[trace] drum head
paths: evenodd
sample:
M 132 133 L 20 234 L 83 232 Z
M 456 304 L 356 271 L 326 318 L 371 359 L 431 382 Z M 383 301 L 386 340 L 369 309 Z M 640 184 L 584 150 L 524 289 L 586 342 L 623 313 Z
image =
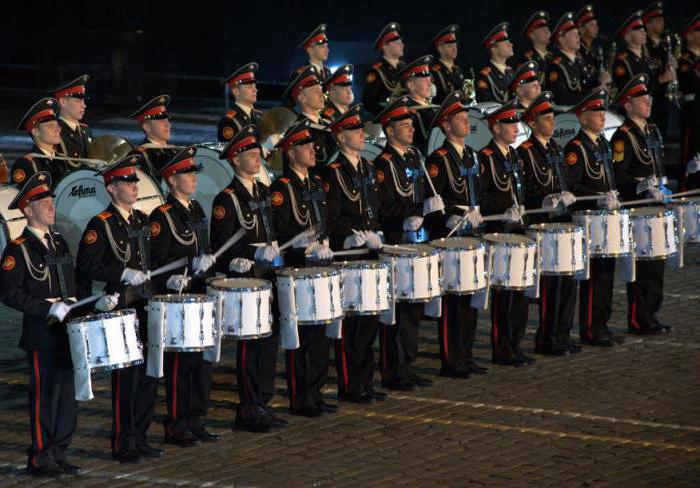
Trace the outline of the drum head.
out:
M 542 223 L 538 224 L 534 224 L 527 227 L 529 231 L 540 232 L 549 232 L 553 233 L 562 232 L 572 232 L 577 229 L 581 229 L 581 227 L 573 224 L 567 223 Z
M 432 154 L 436 150 L 443 144 L 445 139 L 445 135 L 439 127 L 434 127 L 431 131 L 429 136 L 427 150 L 428 148 L 428 155 Z
M 164 203 L 164 199 L 159 189 L 156 184 L 150 176 L 139 168 L 136 168 L 136 172 L 139 179 L 138 186 L 138 199 L 134 207 L 147 215 L 151 214 L 153 210 Z
M 657 206 L 655 207 L 649 207 L 635 208 L 630 210 L 631 217 L 644 217 L 659 216 L 668 215 L 672 213 L 668 208 L 662 207 Z
M 318 267 L 292 268 L 281 269 L 277 271 L 277 274 L 281 276 L 288 276 L 294 278 L 303 278 L 319 276 L 328 276 L 341 274 L 339 270 L 333 267 L 324 267 L 320 266 Z
M 250 278 L 228 278 L 218 277 L 207 280 L 207 286 L 217 290 L 252 290 L 250 291 L 265 289 L 271 289 L 271 283 L 266 280 Z
M 471 237 L 457 237 L 453 238 L 445 238 L 437 240 L 431 241 L 430 244 L 436 247 L 443 249 L 474 249 L 482 246 L 483 242 L 479 239 Z
M 534 241 L 531 239 L 522 235 L 514 234 L 502 234 L 495 233 L 491 234 L 487 234 L 482 237 L 489 242 L 500 244 L 504 244 L 514 246 L 525 246 L 534 244 Z
M 427 244 L 401 244 L 401 247 L 396 248 L 391 245 L 385 245 L 381 251 L 384 254 L 414 256 L 425 256 L 433 254 L 437 252 L 435 248 Z
M 20 236 L 25 228 L 26 220 L 22 212 L 16 209 L 10 210 L 7 208 L 19 191 L 14 186 L 0 186 L 0 254 L 3 252 L 8 242 Z

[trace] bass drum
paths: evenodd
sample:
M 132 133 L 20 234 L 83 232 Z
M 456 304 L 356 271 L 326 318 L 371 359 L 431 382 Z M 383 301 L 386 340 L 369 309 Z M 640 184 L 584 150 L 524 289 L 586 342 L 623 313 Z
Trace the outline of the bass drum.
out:
M 13 240 L 21 235 L 26 225 L 26 219 L 20 210 L 15 209 L 9 211 L 8 206 L 19 192 L 15 187 L 11 186 L 0 185 L 0 254 L 3 252 L 9 241 Z
M 483 149 L 488 144 L 492 137 L 486 117 L 502 105 L 494 102 L 484 102 L 476 105 L 469 107 L 470 132 L 465 141 L 466 144 L 476 151 Z M 445 137 L 442 131 L 439 127 L 435 127 L 431 131 L 428 142 L 428 155 L 435 151 L 444 143 Z M 511 145 L 514 149 L 529 138 L 531 132 L 528 126 L 521 122 L 518 122 L 518 135 L 516 141 Z
M 555 116 L 555 129 L 553 137 L 562 148 L 580 131 L 580 124 L 575 114 L 568 112 L 564 112 Z M 605 123 L 604 134 L 606 139 L 610 141 L 615 131 L 621 126 L 624 121 L 622 117 L 615 113 L 610 111 L 605 111 Z M 559 107 L 565 109 L 568 107 Z
M 109 204 L 111 200 L 101 177 L 91 170 L 78 170 L 68 175 L 58 182 L 54 191 L 56 211 L 56 227 L 68 243 L 73 256 L 77 255 L 78 246 L 84 230 L 90 219 L 104 210 Z M 148 215 L 157 207 L 165 203 L 157 186 L 149 176 L 137 167 L 139 195 L 134 207 Z

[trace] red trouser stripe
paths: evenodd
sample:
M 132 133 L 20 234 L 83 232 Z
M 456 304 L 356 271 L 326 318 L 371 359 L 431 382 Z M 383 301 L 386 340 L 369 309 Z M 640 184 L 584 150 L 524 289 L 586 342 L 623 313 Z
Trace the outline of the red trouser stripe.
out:
M 35 412 L 35 433 L 38 450 L 38 454 L 44 450 L 41 427 L 40 403 L 41 387 L 38 352 L 35 349 L 33 352 L 33 361 L 35 381 L 35 406 L 34 404 Z M 38 467 L 36 456 L 31 460 L 35 467 Z
M 637 317 L 637 290 L 635 285 L 633 283 L 632 288 L 633 292 L 632 297 L 631 311 L 630 316 L 631 314 L 630 320 L 631 324 L 635 329 L 639 330 L 641 329 L 638 322 Z
M 171 384 L 172 395 L 171 404 L 171 411 L 172 419 L 175 420 L 177 419 L 177 403 L 178 389 L 177 391 L 178 383 L 179 355 L 179 353 L 175 352 L 174 355 L 174 359 L 172 375 Z
M 447 325 L 448 321 L 448 296 L 443 296 L 442 323 L 443 341 L 444 361 L 445 363 L 449 362 L 450 356 L 449 352 L 448 329 Z
M 349 385 L 349 381 L 347 368 L 347 364 L 345 338 L 346 329 L 344 323 L 342 328 L 341 345 L 341 359 L 343 379 L 345 393 L 347 394 Z

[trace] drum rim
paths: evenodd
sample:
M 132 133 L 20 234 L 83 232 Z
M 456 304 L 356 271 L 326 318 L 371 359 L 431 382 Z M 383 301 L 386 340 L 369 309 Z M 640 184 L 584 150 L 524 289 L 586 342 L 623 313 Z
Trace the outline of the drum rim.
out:
M 542 222 L 544 223 L 532 224 L 527 227 L 526 232 L 539 233 L 565 234 L 570 233 L 583 233 L 583 226 L 572 223 L 564 222 L 560 223 L 548 222 Z M 545 228 L 545 226 L 552 226 L 552 228 Z
M 99 312 L 88 314 L 70 319 L 67 323 L 67 325 L 71 325 L 83 323 L 88 322 L 92 322 L 97 320 L 101 320 L 123 316 L 130 315 L 136 315 L 136 310 L 132 308 L 127 308 L 125 309 L 114 310 L 107 312 Z
M 332 266 L 314 266 L 312 267 L 287 267 L 275 270 L 277 276 L 288 277 L 296 279 L 341 276 L 341 270 Z M 295 275 L 294 272 L 303 272 L 305 273 Z M 322 271 L 310 271 L 312 270 L 324 270 Z
M 392 257 L 398 256 L 409 257 L 426 257 L 439 254 L 439 250 L 437 248 L 426 243 L 411 243 L 407 244 L 389 244 L 382 247 L 381 255 Z M 400 248 L 395 248 L 391 246 L 399 246 L 403 248 L 408 248 L 415 249 L 415 251 L 410 252 Z
M 430 245 L 443 250 L 470 250 L 485 249 L 486 245 L 483 239 L 469 236 L 457 236 L 459 237 L 442 238 L 429 241 Z M 447 246 L 448 243 L 457 244 L 457 241 L 463 241 L 465 240 L 474 241 L 474 244 L 468 245 L 469 244 L 461 245 Z
M 272 283 L 268 280 L 256 278 L 239 278 L 218 277 L 207 280 L 206 284 L 208 289 L 219 291 L 263 291 L 272 289 Z M 260 284 L 252 287 L 226 287 L 214 284 L 218 281 L 225 281 L 228 280 L 250 280 L 260 282 Z
M 140 359 L 107 365 L 101 366 L 97 366 L 93 368 L 87 368 L 90 373 L 97 373 L 119 369 L 122 369 L 128 367 L 140 365 L 144 363 L 144 359 L 143 357 Z
M 484 234 L 482 238 L 487 241 L 491 244 L 496 244 L 508 247 L 521 247 L 525 248 L 532 247 L 536 246 L 536 242 L 531 238 L 524 235 L 511 233 L 487 233 L 489 234 Z M 527 242 L 511 243 L 499 241 L 494 239 L 489 236 L 501 236 L 504 235 L 515 237 L 519 237 L 527 240 Z
M 672 207 L 685 206 L 689 206 L 694 204 L 696 205 L 700 205 L 700 196 L 694 196 L 690 197 L 686 197 L 674 198 L 674 201 L 666 202 L 665 205 Z
M 602 215 L 630 215 L 630 209 L 618 209 L 614 210 L 598 209 L 588 209 L 586 210 L 581 210 L 574 212 L 573 216 L 575 217 L 579 216 Z
M 213 303 L 216 298 L 206 294 L 199 294 L 191 293 L 183 294 L 170 293 L 164 294 L 154 295 L 148 302 L 173 303 Z M 171 299 L 175 297 L 180 299 L 178 300 Z
M 390 269 L 390 265 L 387 261 L 375 260 L 358 260 L 356 261 L 344 261 L 334 262 L 333 265 L 343 269 Z
M 651 217 L 662 217 L 676 215 L 672 210 L 665 207 L 657 206 L 653 207 L 646 207 L 632 208 L 630 214 L 632 219 L 635 219 Z

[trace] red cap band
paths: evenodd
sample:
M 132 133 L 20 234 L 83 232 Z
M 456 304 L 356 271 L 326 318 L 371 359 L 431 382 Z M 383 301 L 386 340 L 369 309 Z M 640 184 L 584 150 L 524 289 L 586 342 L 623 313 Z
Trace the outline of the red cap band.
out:
M 318 77 L 314 74 L 310 75 L 296 83 L 292 90 L 291 95 L 293 99 L 296 99 L 300 92 L 304 89 L 308 87 L 313 86 L 319 83 Z
M 383 115 L 380 119 L 381 125 L 385 125 L 389 122 L 397 117 L 405 115 L 410 113 L 410 109 L 405 106 L 401 106 Z
M 529 109 L 525 112 L 524 117 L 526 121 L 533 121 L 540 113 L 553 108 L 550 102 L 546 101 L 538 105 Z
M 651 10 L 644 14 L 642 18 L 644 23 L 646 23 L 650 20 L 657 17 L 663 17 L 663 10 L 659 8 L 656 8 Z
M 636 18 L 628 24 L 624 26 L 620 29 L 619 34 L 622 37 L 631 31 L 641 27 L 643 27 L 643 23 L 641 19 L 640 18 Z
M 401 37 L 399 33 L 395 31 L 392 31 L 381 38 L 377 45 L 378 48 L 380 49 L 385 45 L 398 39 Z
M 320 44 L 328 42 L 327 36 L 323 33 L 320 34 L 311 38 L 304 44 L 304 48 L 306 49 L 316 44 Z
M 179 162 L 169 166 L 163 169 L 160 173 L 163 178 L 167 180 L 172 175 L 179 171 L 195 165 L 193 158 L 188 158 L 190 159 L 185 159 Z
M 591 11 L 584 13 L 579 19 L 576 20 L 576 26 L 579 27 L 583 25 L 592 20 L 596 19 L 595 14 Z
M 440 124 L 445 121 L 449 119 L 453 114 L 461 109 L 464 109 L 464 106 L 460 102 L 456 102 L 449 106 L 444 110 L 442 112 L 437 122 Z
M 59 99 L 68 96 L 78 94 L 86 94 L 86 89 L 84 85 L 78 85 L 76 86 L 70 87 L 63 90 L 57 91 L 59 92 L 54 93 L 54 98 Z
M 28 132 L 42 121 L 42 120 L 52 116 L 55 117 L 55 111 L 52 109 L 45 109 L 33 115 L 25 124 L 25 128 Z
M 289 149 L 293 144 L 293 143 L 306 138 L 311 138 L 311 133 L 307 130 L 303 130 L 291 136 L 287 139 L 282 142 L 281 146 L 283 150 Z
M 578 114 L 582 114 L 583 112 L 592 110 L 597 109 L 604 106 L 604 100 L 600 98 L 598 98 L 588 102 L 584 105 L 576 110 L 577 115 Z
M 166 112 L 166 108 L 163 104 L 159 106 L 155 107 L 145 111 L 139 114 L 135 119 L 141 122 L 152 116 L 161 114 Z
M 535 30 L 543 26 L 547 25 L 547 20 L 543 18 L 538 18 L 529 25 L 526 31 L 526 34 L 529 34 Z
M 647 90 L 647 86 L 643 83 L 641 83 L 633 86 L 625 92 L 624 92 L 620 98 L 620 102 L 624 103 L 633 98 L 636 94 Z
M 232 87 L 246 81 L 254 81 L 256 80 L 254 72 L 246 72 L 235 77 L 228 82 L 228 86 Z
M 451 32 L 438 37 L 434 42 L 434 46 L 438 46 L 443 44 L 456 42 L 456 37 L 455 33 Z
M 24 209 L 32 198 L 42 193 L 47 192 L 51 192 L 48 186 L 44 184 L 37 186 L 30 190 L 18 201 L 17 206 L 20 210 Z
M 104 174 L 103 177 L 105 184 L 109 183 L 112 180 L 118 177 L 130 176 L 136 174 L 136 167 L 132 166 L 130 167 L 118 168 L 114 170 Z
M 242 139 L 228 150 L 226 154 L 226 159 L 232 158 L 241 152 L 243 152 L 243 149 L 247 147 L 252 145 L 257 144 L 258 140 L 255 135 L 251 135 Z
M 351 79 L 349 75 L 348 75 L 344 73 L 340 75 L 332 78 L 328 80 L 327 85 L 336 85 L 340 84 L 351 83 Z
M 331 127 L 332 133 L 337 134 L 342 131 L 349 127 L 356 125 L 361 124 L 361 119 L 360 115 L 354 115 L 341 120 L 337 124 L 333 124 Z
M 490 47 L 497 42 L 507 38 L 508 36 L 507 32 L 505 31 L 499 31 L 488 39 L 487 40 L 484 46 L 485 48 L 489 48 Z
M 418 65 L 414 67 L 403 72 L 402 77 L 404 79 L 406 79 L 415 74 L 421 74 L 428 75 L 430 74 L 430 70 L 428 65 Z
M 530 78 L 534 78 L 538 79 L 538 76 L 536 72 L 532 70 L 530 70 L 523 73 L 519 76 L 513 80 L 511 81 L 510 86 L 512 87 L 516 87 L 520 85 L 523 80 Z
M 512 110 L 505 111 L 489 117 L 488 121 L 490 125 L 493 125 L 501 120 L 517 117 L 517 113 L 514 109 Z

